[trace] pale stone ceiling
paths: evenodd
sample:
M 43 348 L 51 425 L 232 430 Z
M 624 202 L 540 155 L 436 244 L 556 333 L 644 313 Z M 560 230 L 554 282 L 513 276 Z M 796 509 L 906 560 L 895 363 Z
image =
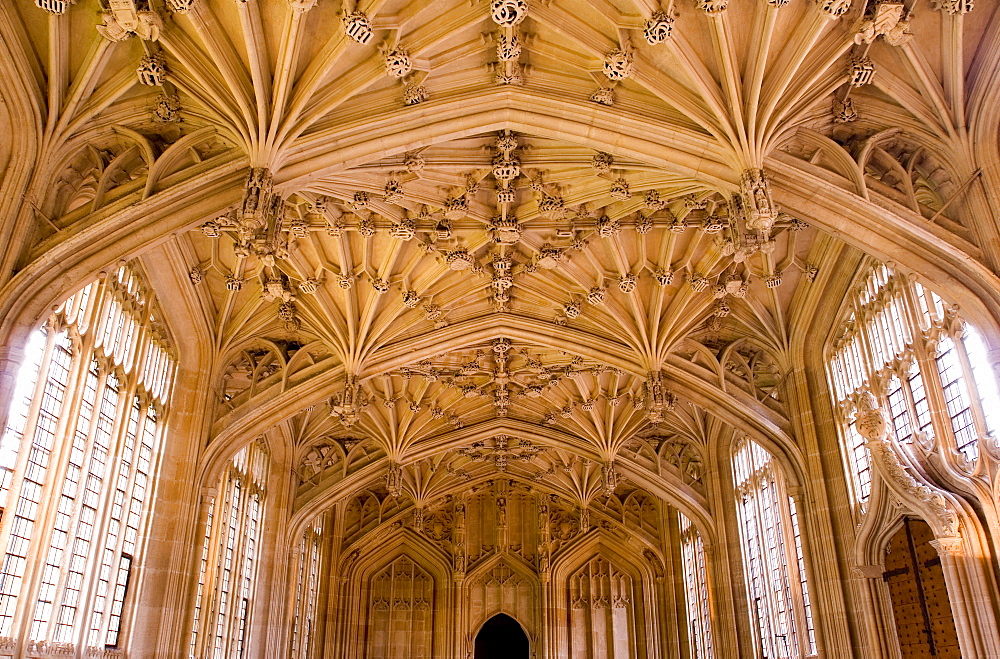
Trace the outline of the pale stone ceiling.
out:
M 453 452 L 477 439 L 495 448 L 495 434 L 517 435 L 547 453 L 508 468 L 586 501 L 618 457 L 631 478 L 642 478 L 642 445 L 669 452 L 671 435 L 698 442 L 719 429 L 703 409 L 730 424 L 782 436 L 789 427 L 776 385 L 789 374 L 791 337 L 844 246 L 829 231 L 883 257 L 907 256 L 910 241 L 935 244 L 910 261 L 916 269 L 962 260 L 966 281 L 981 277 L 994 258 L 981 231 L 960 219 L 976 202 L 945 204 L 972 173 L 970 165 L 940 156 L 973 149 L 967 117 L 989 116 L 991 68 L 976 61 L 995 7 L 968 14 L 958 1 L 908 6 L 902 17 L 842 0 L 672 3 L 563 0 L 521 3 L 374 0 L 354 6 L 328 0 L 151 0 L 150 6 L 80 0 L 60 15 L 19 0 L 3 7 L 7 78 L 20 80 L 0 118 L 15 138 L 0 151 L 0 166 L 28 140 L 49 176 L 35 176 L 33 219 L 12 229 L 8 263 L 28 271 L 45 257 L 85 271 L 169 240 L 174 270 L 195 282 L 195 301 L 186 303 L 210 340 L 219 417 L 212 430 L 217 455 L 229 455 L 249 433 L 277 424 L 301 460 L 301 496 L 315 507 L 353 473 L 354 483 L 421 458 L 404 476 L 416 497 L 420 470 L 431 464 L 452 486 L 497 471 L 497 463 Z M 243 189 L 248 176 L 272 179 L 280 213 L 254 212 Z M 679 457 L 657 487 L 684 489 L 689 502 L 701 496 Z M 365 24 L 373 31 L 363 44 L 345 34 Z M 851 62 L 867 57 L 875 72 L 870 81 Z M 513 26 L 499 25 L 492 13 L 520 16 Z M 329 458 L 331 438 L 353 440 Z M 326 477 L 308 465 L 342 463 Z M 23 108 L 33 108 L 42 121 L 28 127 Z M 762 167 L 773 186 L 753 184 Z

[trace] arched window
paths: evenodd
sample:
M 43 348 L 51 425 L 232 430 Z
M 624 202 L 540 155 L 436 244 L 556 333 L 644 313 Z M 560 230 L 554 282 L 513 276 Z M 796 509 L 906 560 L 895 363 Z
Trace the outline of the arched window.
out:
M 299 543 L 299 560 L 296 578 L 296 593 L 293 612 L 291 643 L 291 657 L 295 659 L 305 659 L 311 656 L 311 649 L 315 642 L 318 600 L 321 576 L 322 546 L 324 526 L 328 526 L 333 513 L 328 513 L 317 518 L 305 531 Z
M 0 527 L 0 547 L 5 548 L 0 573 L 0 636 L 65 648 L 118 648 L 123 634 L 134 566 L 142 554 L 142 534 L 151 482 L 156 472 L 157 444 L 162 433 L 174 363 L 150 293 L 133 267 L 124 265 L 118 272 L 84 288 L 59 307 L 42 328 L 29 337 L 0 447 L 0 502 L 4 513 Z
M 771 454 L 752 440 L 744 438 L 737 444 L 734 456 L 734 473 L 744 565 L 751 613 L 758 632 L 755 639 L 758 655 L 770 659 L 789 657 L 804 657 L 815 653 L 815 637 L 798 516 L 794 501 L 786 492 L 782 473 Z
M 689 519 L 678 511 L 683 576 L 686 599 L 687 620 L 692 659 L 708 659 L 713 656 L 708 589 L 704 545 L 701 535 Z
M 255 440 L 236 454 L 220 479 L 216 493 L 209 501 L 196 592 L 189 656 L 221 659 L 245 657 L 248 651 L 250 620 L 254 601 L 269 459 L 267 448 L 263 440 Z
M 998 436 L 1000 413 L 996 408 L 997 386 L 980 333 L 959 317 L 957 310 L 928 288 L 879 264 L 870 269 L 849 299 L 849 313 L 834 340 L 827 366 L 844 444 L 848 469 L 852 477 L 856 502 L 863 504 L 870 496 L 870 470 L 864 441 L 854 427 L 855 407 L 862 392 L 867 390 L 879 397 L 887 411 L 893 436 L 901 444 L 917 443 L 929 449 L 938 437 L 972 464 L 978 459 L 981 438 Z

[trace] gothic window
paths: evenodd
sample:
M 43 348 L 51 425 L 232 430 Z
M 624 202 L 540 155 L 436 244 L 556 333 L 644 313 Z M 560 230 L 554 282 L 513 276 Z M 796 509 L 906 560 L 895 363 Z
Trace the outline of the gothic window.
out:
M 886 396 L 892 430 L 897 441 L 901 443 L 910 443 L 917 433 L 926 440 L 933 437 L 933 430 L 927 396 L 919 366 L 915 361 L 910 363 L 908 371 L 900 375 L 892 373 L 890 377 Z
M 974 385 L 978 395 L 978 407 L 983 411 L 983 419 L 987 433 L 993 437 L 1000 437 L 1000 407 L 996 401 L 1000 400 L 1000 389 L 991 369 L 986 347 L 981 335 L 972 325 L 966 323 L 961 341 L 963 350 L 967 355 Z
M 253 609 L 269 459 L 267 448 L 262 440 L 255 440 L 236 454 L 221 477 L 215 495 L 209 499 L 199 570 L 199 582 L 196 590 L 191 642 L 191 656 L 224 659 L 244 657 L 248 651 L 250 620 Z
M 881 399 L 893 437 L 901 444 L 917 443 L 928 450 L 938 437 L 971 464 L 978 458 L 980 439 L 997 435 L 1000 413 L 996 409 L 997 386 L 981 335 L 957 315 L 957 309 L 946 304 L 940 296 L 914 281 L 879 264 L 870 270 L 849 300 L 849 313 L 834 340 L 828 366 L 838 422 L 843 436 L 848 470 L 852 477 L 855 500 L 863 505 L 870 495 L 870 470 L 864 441 L 853 426 L 854 407 L 862 391 L 869 391 Z
M 569 597 L 571 645 L 571 656 L 591 659 L 599 657 L 610 659 L 627 659 L 633 657 L 637 645 L 633 630 L 638 623 L 635 616 L 633 587 L 631 577 L 619 570 L 603 557 L 596 557 L 581 567 L 569 578 Z
M 708 659 L 713 656 L 710 614 L 704 545 L 701 535 L 688 517 L 678 512 L 684 587 L 686 599 L 687 620 L 692 659 Z
M 57 308 L 44 326 L 29 337 L 0 447 L 0 504 L 6 512 L 0 525 L 0 547 L 5 548 L 0 573 L 0 635 L 65 648 L 118 648 L 124 631 L 134 566 L 142 554 L 141 536 L 149 495 L 149 481 L 155 477 L 157 451 L 174 363 L 155 313 L 155 302 L 135 270 L 125 265 L 114 274 L 87 286 Z
M 958 353 L 958 347 L 951 337 L 945 336 L 939 342 L 935 359 L 942 389 L 947 413 L 954 435 L 956 448 L 972 461 L 978 457 L 978 439 L 970 407 L 971 403 Z
M 299 543 L 299 560 L 296 579 L 296 594 L 293 612 L 291 655 L 293 659 L 307 659 L 315 642 L 317 609 L 320 581 L 321 544 L 325 518 L 321 516 L 305 531 Z
M 744 438 L 737 446 L 734 456 L 735 481 L 744 564 L 751 612 L 757 632 L 755 640 L 759 656 L 769 659 L 809 656 L 815 653 L 815 642 L 802 546 L 795 504 L 785 491 L 783 476 L 772 455 L 753 441 Z

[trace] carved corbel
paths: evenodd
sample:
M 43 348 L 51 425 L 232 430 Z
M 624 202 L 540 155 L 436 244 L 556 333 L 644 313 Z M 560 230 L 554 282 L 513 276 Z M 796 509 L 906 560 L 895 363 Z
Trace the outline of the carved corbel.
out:
M 895 448 L 887 438 L 888 426 L 884 413 L 879 407 L 875 398 L 870 392 L 865 391 L 860 396 L 855 422 L 859 433 L 866 441 L 866 447 L 871 455 L 872 467 L 896 497 L 922 515 L 935 531 L 937 538 L 959 537 L 959 518 L 954 506 L 937 488 L 918 479 L 902 462 Z
M 940 537 L 929 542 L 935 549 L 942 558 L 949 557 L 956 557 L 962 555 L 963 551 L 963 538 L 956 536 L 952 537 Z

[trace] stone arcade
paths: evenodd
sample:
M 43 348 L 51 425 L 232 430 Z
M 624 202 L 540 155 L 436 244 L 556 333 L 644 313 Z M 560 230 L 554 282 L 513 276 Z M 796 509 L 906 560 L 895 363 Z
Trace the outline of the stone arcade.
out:
M 1000 657 L 1000 443 L 1000 1 L 945 0 L 0 0 L 0 658 L 609 659 Z

